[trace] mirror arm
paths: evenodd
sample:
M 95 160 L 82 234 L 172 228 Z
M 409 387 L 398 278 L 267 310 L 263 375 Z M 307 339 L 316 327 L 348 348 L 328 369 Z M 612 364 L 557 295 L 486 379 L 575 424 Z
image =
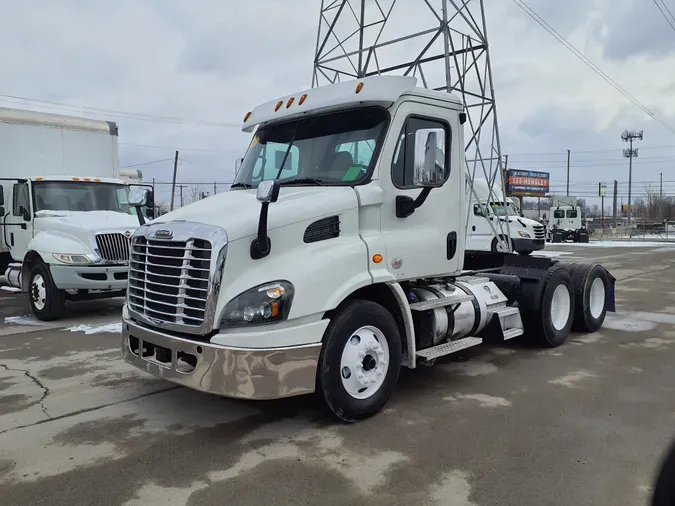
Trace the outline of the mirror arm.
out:
M 423 188 L 415 200 L 408 196 L 396 196 L 396 216 L 399 218 L 405 218 L 413 214 L 415 210 L 423 205 L 433 187 L 429 186 Z
M 251 258 L 255 260 L 264 258 L 269 255 L 271 248 L 271 241 L 267 234 L 267 223 L 269 202 L 263 202 L 261 205 L 260 217 L 258 227 L 257 238 L 252 241 L 250 251 Z
M 141 209 L 142 206 L 138 205 L 140 206 L 132 206 L 136 209 L 137 213 L 137 217 L 139 222 L 140 227 L 141 226 L 145 225 L 146 221 Z

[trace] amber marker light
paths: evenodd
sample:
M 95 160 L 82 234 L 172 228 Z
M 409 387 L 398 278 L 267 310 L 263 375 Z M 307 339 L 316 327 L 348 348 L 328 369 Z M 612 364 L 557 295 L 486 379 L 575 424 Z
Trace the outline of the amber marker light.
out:
M 372 258 L 372 261 L 377 264 L 381 263 L 383 260 L 383 256 L 379 254 L 375 254 Z

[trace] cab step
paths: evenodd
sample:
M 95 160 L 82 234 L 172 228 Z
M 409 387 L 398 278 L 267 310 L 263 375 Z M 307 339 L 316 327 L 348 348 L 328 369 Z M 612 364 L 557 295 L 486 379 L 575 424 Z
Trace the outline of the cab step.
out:
M 445 343 L 432 347 L 417 351 L 416 356 L 426 360 L 430 360 L 447 355 L 475 346 L 482 344 L 483 340 L 481 338 L 471 337 L 468 337 Z
M 499 328 L 492 333 L 501 334 L 498 339 L 500 341 L 505 341 L 519 336 L 524 333 L 523 325 L 519 309 L 515 307 L 504 306 L 493 310 L 489 310 L 490 317 L 498 316 Z
M 460 303 L 474 300 L 474 296 L 462 292 L 447 297 L 412 303 L 409 306 L 411 310 L 418 311 L 424 311 Z

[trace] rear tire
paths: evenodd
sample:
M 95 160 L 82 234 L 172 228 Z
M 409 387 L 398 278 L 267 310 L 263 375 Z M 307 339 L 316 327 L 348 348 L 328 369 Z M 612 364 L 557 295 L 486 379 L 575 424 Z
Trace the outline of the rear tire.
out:
M 346 303 L 338 309 L 324 335 L 317 376 L 317 391 L 328 409 L 337 417 L 346 422 L 354 422 L 373 416 L 382 410 L 391 396 L 398 380 L 402 361 L 402 347 L 399 329 L 393 317 L 385 308 L 373 302 L 364 300 L 355 300 Z
M 575 314 L 572 330 L 579 332 L 594 332 L 601 328 L 606 315 L 609 286 L 610 285 L 606 270 L 600 264 L 591 263 L 587 264 L 568 264 L 564 267 L 570 274 L 574 285 L 575 303 Z
M 539 311 L 527 313 L 523 319 L 526 335 L 532 340 L 537 342 L 546 347 L 556 347 L 561 345 L 567 340 L 573 323 L 575 307 L 574 286 L 570 274 L 561 264 L 556 264 L 550 268 L 544 281 L 544 285 L 539 306 Z
M 66 299 L 66 295 L 65 291 L 58 289 L 55 285 L 48 266 L 41 262 L 33 267 L 29 274 L 29 279 L 28 294 L 32 312 L 36 318 L 42 321 L 51 321 L 59 318 L 62 314 Z

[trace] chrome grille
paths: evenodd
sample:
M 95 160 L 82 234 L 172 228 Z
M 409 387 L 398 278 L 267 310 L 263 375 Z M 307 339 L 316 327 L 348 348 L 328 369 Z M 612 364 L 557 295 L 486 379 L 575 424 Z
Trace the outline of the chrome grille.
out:
M 132 239 L 128 292 L 128 303 L 131 310 L 158 323 L 200 327 L 205 317 L 209 292 L 209 281 L 212 247 L 210 242 L 203 239 L 189 239 L 185 241 L 178 241 L 155 239 L 143 236 L 136 236 Z
M 537 225 L 533 227 L 534 229 L 535 239 L 536 239 L 540 240 L 545 239 L 545 227 L 541 225 Z
M 101 258 L 107 261 L 116 262 L 129 262 L 129 247 L 130 240 L 123 233 L 108 233 L 106 234 L 98 234 L 95 236 L 96 242 Z

